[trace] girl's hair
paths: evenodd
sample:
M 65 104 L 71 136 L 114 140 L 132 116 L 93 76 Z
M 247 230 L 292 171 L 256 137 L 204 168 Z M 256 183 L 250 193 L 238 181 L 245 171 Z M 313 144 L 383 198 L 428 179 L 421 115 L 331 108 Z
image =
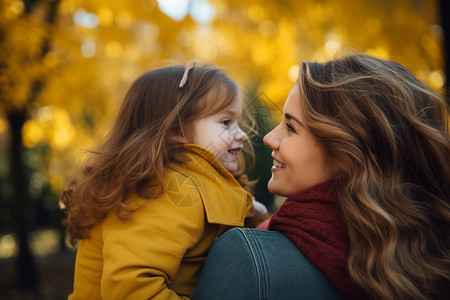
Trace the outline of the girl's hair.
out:
M 375 299 L 435 299 L 448 297 L 450 281 L 450 207 L 449 203 L 450 187 L 450 147 L 448 127 L 448 107 L 444 100 L 428 88 L 405 68 L 398 63 L 361 55 L 352 55 L 322 64 L 306 62 L 301 64 L 298 81 L 301 106 L 306 124 L 326 149 L 330 162 L 336 171 L 338 195 L 341 209 L 347 226 L 351 246 L 348 263 L 349 271 L 353 280 Z
M 128 195 L 134 193 L 145 199 L 157 198 L 163 193 L 162 184 L 165 166 L 170 162 L 181 163 L 182 155 L 179 147 L 172 147 L 175 143 L 174 136 L 189 137 L 189 126 L 193 121 L 216 113 L 226 108 L 238 97 L 240 92 L 237 84 L 218 68 L 213 66 L 196 66 L 189 71 L 186 84 L 180 89 L 179 85 L 186 68 L 180 65 L 155 69 L 140 76 L 132 85 L 127 92 L 111 130 L 104 140 L 96 150 L 90 152 L 89 158 L 75 178 L 63 192 L 60 199 L 67 212 L 66 224 L 71 243 L 75 244 L 77 240 L 88 237 L 88 231 L 95 225 L 101 222 L 109 211 L 114 210 L 120 219 L 127 219 L 133 211 L 124 203 Z

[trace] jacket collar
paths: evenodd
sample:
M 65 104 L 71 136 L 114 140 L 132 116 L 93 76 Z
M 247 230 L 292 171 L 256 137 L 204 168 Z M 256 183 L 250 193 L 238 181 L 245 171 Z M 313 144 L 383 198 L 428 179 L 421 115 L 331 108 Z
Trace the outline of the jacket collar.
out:
M 247 210 L 252 200 L 251 194 L 244 190 L 229 171 L 222 165 L 211 151 L 197 145 L 191 144 L 187 144 L 182 147 L 185 151 L 186 157 L 185 166 L 189 171 L 193 173 L 190 177 L 197 186 L 204 205 L 208 222 L 233 226 L 243 226 L 245 217 L 248 213 Z

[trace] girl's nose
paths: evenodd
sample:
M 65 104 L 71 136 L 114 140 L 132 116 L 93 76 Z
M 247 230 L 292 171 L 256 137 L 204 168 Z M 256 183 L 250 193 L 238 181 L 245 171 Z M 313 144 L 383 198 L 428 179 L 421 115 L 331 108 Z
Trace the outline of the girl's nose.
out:
M 248 139 L 248 138 L 247 134 L 243 131 L 241 129 L 239 126 L 237 126 L 236 131 L 237 131 L 236 133 L 235 140 L 239 142 L 243 142 Z
M 277 150 L 279 146 L 279 139 L 278 139 L 276 134 L 276 130 L 278 127 L 278 126 L 264 136 L 263 141 L 265 145 L 273 150 Z

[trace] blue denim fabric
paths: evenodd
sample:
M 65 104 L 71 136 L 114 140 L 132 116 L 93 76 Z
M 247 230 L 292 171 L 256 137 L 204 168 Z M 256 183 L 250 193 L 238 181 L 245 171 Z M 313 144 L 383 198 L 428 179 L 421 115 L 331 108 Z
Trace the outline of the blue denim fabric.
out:
M 242 228 L 234 228 L 221 236 L 212 246 L 198 283 L 193 300 L 213 300 L 218 299 L 222 300 L 259 299 L 275 300 L 304 299 L 349 299 L 334 287 L 320 269 L 313 265 L 285 235 L 279 232 Z

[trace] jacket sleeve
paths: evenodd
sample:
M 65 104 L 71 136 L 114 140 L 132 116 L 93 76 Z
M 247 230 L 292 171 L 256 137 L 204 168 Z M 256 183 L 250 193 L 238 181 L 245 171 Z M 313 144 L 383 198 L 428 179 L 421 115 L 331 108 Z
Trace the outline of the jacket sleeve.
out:
M 177 273 L 185 252 L 199 239 L 204 227 L 204 208 L 198 192 L 181 174 L 172 178 L 175 189 L 170 189 L 161 198 L 140 202 L 145 202 L 144 206 L 138 209 L 132 214 L 130 219 L 124 222 L 117 219 L 115 215 L 108 216 L 103 223 L 103 251 L 104 263 L 101 284 L 102 299 L 189 299 L 178 295 L 168 287 Z M 185 180 L 181 183 L 177 180 Z

